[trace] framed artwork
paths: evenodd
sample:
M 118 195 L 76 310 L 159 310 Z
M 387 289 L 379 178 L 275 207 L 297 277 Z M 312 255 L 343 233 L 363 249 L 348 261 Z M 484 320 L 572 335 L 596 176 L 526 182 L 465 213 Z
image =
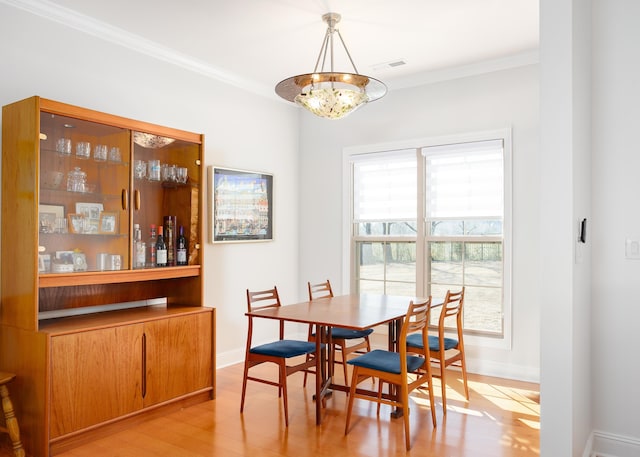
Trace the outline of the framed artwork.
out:
M 84 223 L 85 219 L 82 214 L 73 213 L 68 215 L 68 228 L 70 233 L 80 234 L 84 233 Z
M 98 221 L 100 218 L 100 214 L 103 210 L 103 203 L 97 203 L 77 202 L 75 205 L 76 209 L 76 213 L 81 214 L 86 218 L 90 220 L 94 220 Z
M 76 208 L 76 213 L 84 216 L 84 228 L 83 226 L 84 233 L 91 234 L 95 234 L 99 233 L 99 227 L 100 215 L 103 210 L 103 203 L 98 203 L 78 202 L 75 204 Z
M 99 233 L 104 234 L 116 234 L 118 231 L 118 212 L 101 212 L 99 222 Z
M 39 229 L 40 233 L 54 233 L 59 230 L 61 225 L 60 221 L 64 220 L 64 206 L 59 205 L 39 204 Z
M 211 219 L 209 225 L 209 235 L 212 243 L 225 242 L 260 241 L 269 241 L 273 239 L 273 174 L 209 166 L 209 198 Z

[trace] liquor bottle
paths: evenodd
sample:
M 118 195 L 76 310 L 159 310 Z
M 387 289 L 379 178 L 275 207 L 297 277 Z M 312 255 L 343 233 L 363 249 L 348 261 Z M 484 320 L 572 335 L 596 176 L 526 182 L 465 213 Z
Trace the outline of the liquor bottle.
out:
M 176 266 L 176 216 L 164 216 L 163 220 L 164 228 L 164 233 L 163 231 L 164 238 L 167 248 L 167 266 Z
M 146 244 L 142 240 L 142 235 L 141 230 L 139 224 L 134 224 L 134 253 L 133 264 L 134 268 L 144 268 L 146 260 L 145 258 L 146 254 Z
M 156 267 L 167 267 L 167 246 L 164 240 L 163 233 L 163 227 L 161 224 L 158 228 L 158 232 L 156 244 Z
M 156 227 L 153 223 L 150 227 L 150 237 L 147 244 L 147 251 L 146 264 L 147 268 L 152 268 L 156 267 L 156 244 L 157 240 L 156 233 Z
M 188 265 L 187 251 L 188 253 L 188 242 L 184 234 L 184 227 L 180 225 L 179 231 L 179 235 L 177 239 L 177 252 L 176 261 L 177 265 Z

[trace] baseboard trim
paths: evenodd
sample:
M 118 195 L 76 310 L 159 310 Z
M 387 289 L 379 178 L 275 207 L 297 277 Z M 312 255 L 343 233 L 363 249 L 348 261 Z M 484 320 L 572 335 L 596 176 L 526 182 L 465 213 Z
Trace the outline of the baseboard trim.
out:
M 631 437 L 613 434 L 602 431 L 595 430 L 592 433 L 585 449 L 584 457 L 635 457 L 640 455 L 640 438 Z

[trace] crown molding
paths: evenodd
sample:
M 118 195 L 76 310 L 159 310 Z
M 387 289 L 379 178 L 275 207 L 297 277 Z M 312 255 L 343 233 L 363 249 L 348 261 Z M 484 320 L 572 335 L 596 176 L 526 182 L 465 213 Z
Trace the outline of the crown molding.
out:
M 76 30 L 159 60 L 172 64 L 219 81 L 262 96 L 277 99 L 272 88 L 247 79 L 166 47 L 124 30 L 46 0 L 0 0 L 0 2 Z
M 501 58 L 483 61 L 471 64 L 445 68 L 416 74 L 391 80 L 387 84 L 390 89 L 402 89 L 473 76 L 530 65 L 534 65 L 539 63 L 539 51 L 538 48 Z

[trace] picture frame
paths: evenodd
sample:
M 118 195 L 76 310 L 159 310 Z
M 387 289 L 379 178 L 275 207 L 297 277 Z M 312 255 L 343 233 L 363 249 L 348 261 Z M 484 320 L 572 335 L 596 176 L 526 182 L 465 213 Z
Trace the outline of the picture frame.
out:
M 81 214 L 75 213 L 71 213 L 67 215 L 68 221 L 68 229 L 70 233 L 80 234 L 84 233 L 85 217 Z
M 49 254 L 38 254 L 38 272 L 41 273 L 47 273 L 51 271 L 51 255 Z
M 102 203 L 77 202 L 75 205 L 76 210 L 75 211 L 76 213 L 84 215 L 86 219 L 99 221 L 100 215 L 104 208 Z
M 39 233 L 55 233 L 58 228 L 59 230 L 58 221 L 65 218 L 63 205 L 39 204 Z
M 117 234 L 119 225 L 118 226 L 118 212 L 106 212 L 104 211 L 100 213 L 99 225 L 98 228 L 98 233 L 103 234 Z
M 209 184 L 209 202 L 210 208 L 209 235 L 211 243 L 257 241 L 273 241 L 273 175 L 268 173 L 210 166 L 208 170 Z
M 73 264 L 73 257 L 74 251 L 56 251 L 55 254 L 55 260 L 59 263 L 65 264 L 69 264 L 69 265 Z
M 81 252 L 73 252 L 72 255 L 73 263 L 73 267 L 74 271 L 87 271 L 88 267 L 85 254 Z

